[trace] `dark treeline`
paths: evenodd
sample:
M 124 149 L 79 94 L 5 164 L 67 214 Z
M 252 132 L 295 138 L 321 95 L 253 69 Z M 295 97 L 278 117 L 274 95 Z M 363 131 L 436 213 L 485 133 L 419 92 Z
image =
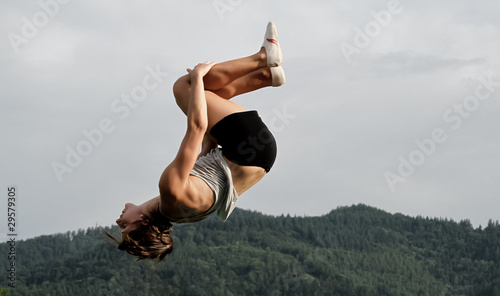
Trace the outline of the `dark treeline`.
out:
M 105 243 L 97 228 L 40 237 L 19 242 L 16 246 L 16 289 L 9 289 L 9 295 L 190 295 L 340 295 L 344 296 L 387 295 L 500 295 L 500 225 L 491 221 L 485 228 L 474 228 L 469 221 L 456 222 L 448 220 L 394 215 L 365 205 L 337 208 L 322 217 L 274 217 L 237 209 L 225 224 L 214 216 L 197 224 L 175 225 L 172 233 L 175 241 L 175 251 L 161 263 L 139 261 Z M 0 253 L 7 254 L 7 244 L 0 244 Z M 7 287 L 8 280 L 2 275 L 2 288 Z M 113 226 L 109 231 L 118 235 L 120 231 Z M 0 289 L 0 296 L 7 291 Z

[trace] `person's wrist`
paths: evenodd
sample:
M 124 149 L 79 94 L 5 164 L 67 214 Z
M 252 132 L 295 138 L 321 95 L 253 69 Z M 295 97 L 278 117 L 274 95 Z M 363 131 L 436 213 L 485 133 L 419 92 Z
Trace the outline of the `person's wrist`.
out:
M 202 75 L 198 73 L 192 73 L 191 76 L 191 80 L 193 81 L 202 82 L 203 80 L 203 75 Z

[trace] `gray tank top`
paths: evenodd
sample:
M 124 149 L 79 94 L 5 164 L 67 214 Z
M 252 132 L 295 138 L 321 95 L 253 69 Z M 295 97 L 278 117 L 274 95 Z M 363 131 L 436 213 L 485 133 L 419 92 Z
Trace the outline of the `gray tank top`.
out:
M 173 219 L 169 218 L 172 223 L 182 223 L 195 222 L 204 219 L 216 211 L 218 217 L 225 222 L 236 206 L 238 195 L 233 185 L 231 172 L 229 166 L 223 156 L 221 148 L 215 148 L 206 155 L 198 159 L 191 173 L 191 175 L 201 178 L 211 189 L 214 193 L 215 201 L 211 208 L 207 211 L 201 214 L 196 215 L 179 219 Z

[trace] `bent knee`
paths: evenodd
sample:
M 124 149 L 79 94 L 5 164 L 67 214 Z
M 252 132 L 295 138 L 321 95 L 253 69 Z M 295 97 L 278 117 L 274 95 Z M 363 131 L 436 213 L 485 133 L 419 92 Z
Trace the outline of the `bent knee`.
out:
M 175 97 L 177 98 L 177 96 L 182 96 L 188 94 L 190 91 L 190 80 L 188 75 L 185 75 L 177 79 L 173 86 L 173 92 Z
M 188 105 L 191 88 L 190 80 L 188 75 L 185 75 L 177 79 L 173 86 L 173 92 L 177 105 L 182 109 L 187 108 Z

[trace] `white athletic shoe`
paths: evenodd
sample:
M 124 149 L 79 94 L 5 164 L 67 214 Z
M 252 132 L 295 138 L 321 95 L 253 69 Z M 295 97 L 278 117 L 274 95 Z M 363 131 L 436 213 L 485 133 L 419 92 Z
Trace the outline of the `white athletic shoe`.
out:
M 273 22 L 268 22 L 267 28 L 263 44 L 262 46 L 265 48 L 267 56 L 267 63 L 269 67 L 276 67 L 282 65 L 282 54 L 281 49 L 279 45 L 277 31 L 275 26 Z
M 286 82 L 284 70 L 282 66 L 280 65 L 281 66 L 271 67 L 270 67 L 272 79 L 272 85 L 273 87 L 277 87 L 282 85 Z

